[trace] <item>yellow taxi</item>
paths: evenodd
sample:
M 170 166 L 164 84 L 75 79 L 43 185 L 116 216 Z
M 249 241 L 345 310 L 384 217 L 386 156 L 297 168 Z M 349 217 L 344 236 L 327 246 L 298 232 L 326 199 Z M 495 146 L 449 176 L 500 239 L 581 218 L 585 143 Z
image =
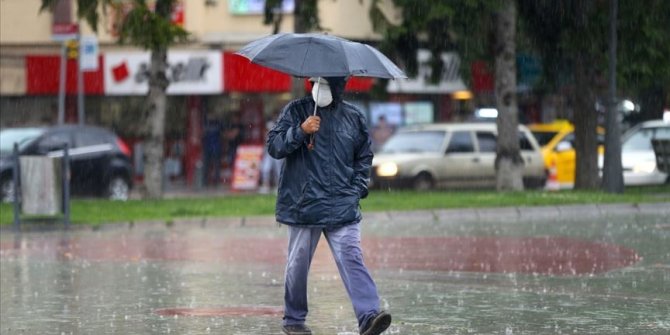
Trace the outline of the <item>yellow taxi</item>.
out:
M 574 146 L 575 137 L 574 132 L 574 127 L 568 120 L 557 120 L 551 123 L 533 124 L 528 126 L 540 145 L 543 156 L 545 167 L 548 173 L 547 180 L 547 188 L 573 188 L 575 177 L 576 156 Z M 604 143 L 604 129 L 598 128 L 598 144 Z M 603 146 L 599 145 L 598 150 L 601 155 L 604 151 Z

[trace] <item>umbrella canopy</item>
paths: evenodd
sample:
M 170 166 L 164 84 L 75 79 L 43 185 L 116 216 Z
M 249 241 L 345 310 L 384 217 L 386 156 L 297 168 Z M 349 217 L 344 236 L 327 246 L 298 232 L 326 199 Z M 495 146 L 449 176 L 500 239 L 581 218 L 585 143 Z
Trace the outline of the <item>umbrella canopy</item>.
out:
M 373 77 L 390 79 L 407 78 L 403 71 L 384 55 L 371 46 L 330 35 L 309 33 L 305 34 L 284 33 L 272 35 L 253 41 L 242 48 L 237 54 L 246 57 L 253 63 L 277 70 L 298 77 L 343 77 L 352 76 Z

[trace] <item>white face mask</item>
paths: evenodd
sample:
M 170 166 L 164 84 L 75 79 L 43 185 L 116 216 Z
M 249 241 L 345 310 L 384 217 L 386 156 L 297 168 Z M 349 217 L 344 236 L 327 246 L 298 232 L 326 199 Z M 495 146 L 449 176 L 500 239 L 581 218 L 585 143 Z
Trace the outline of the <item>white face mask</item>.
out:
M 329 85 L 326 83 L 321 82 L 317 82 L 313 84 L 312 92 L 312 96 L 314 100 L 319 107 L 325 107 L 331 104 L 333 100 L 331 91 Z M 318 96 L 316 95 L 318 91 Z

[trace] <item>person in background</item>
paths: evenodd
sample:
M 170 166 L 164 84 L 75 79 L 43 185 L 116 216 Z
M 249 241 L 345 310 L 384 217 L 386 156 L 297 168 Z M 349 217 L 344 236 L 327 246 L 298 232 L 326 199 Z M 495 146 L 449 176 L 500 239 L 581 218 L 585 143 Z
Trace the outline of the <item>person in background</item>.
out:
M 372 135 L 373 151 L 378 152 L 386 141 L 392 136 L 395 131 L 395 127 L 394 127 L 389 123 L 384 115 L 379 115 L 377 122 L 373 127 L 372 131 Z
M 288 255 L 285 278 L 283 333 L 290 335 L 308 335 L 313 333 L 305 324 L 308 311 L 307 294 L 307 282 L 310 265 L 320 237 L 324 236 L 329 245 L 355 313 L 361 334 L 368 335 L 379 335 L 391 325 L 391 314 L 381 310 L 377 288 L 363 261 L 360 223 L 362 219 L 359 202 L 368 195 L 368 183 L 372 159 L 371 141 L 365 117 L 357 107 L 342 100 L 346 77 L 315 78 L 312 95 L 290 102 L 283 110 L 276 124 L 268 133 L 267 144 L 269 154 L 276 159 L 284 159 L 276 206 L 276 221 L 288 227 Z M 313 116 L 315 104 L 319 107 L 317 113 Z
M 222 166 L 221 161 L 223 149 L 222 146 L 222 124 L 220 120 L 216 119 L 208 119 L 205 123 L 203 131 L 203 166 L 204 170 L 203 177 L 203 185 L 217 185 L 220 183 Z
M 237 150 L 237 148 L 243 140 L 244 136 L 244 126 L 241 122 L 241 118 L 239 112 L 234 112 L 231 117 L 230 121 L 226 127 L 224 135 L 226 145 L 225 149 L 226 155 L 225 160 L 228 168 L 232 170 L 234 168 L 234 164 Z
M 270 192 L 270 189 L 274 182 L 275 190 L 278 186 L 283 160 L 273 158 L 266 150 L 264 153 L 261 163 L 261 181 L 262 183 L 259 189 L 259 193 L 266 194 Z M 269 119 L 266 123 L 266 128 L 268 131 L 274 127 L 275 123 L 274 119 Z M 267 135 L 266 140 L 267 142 Z

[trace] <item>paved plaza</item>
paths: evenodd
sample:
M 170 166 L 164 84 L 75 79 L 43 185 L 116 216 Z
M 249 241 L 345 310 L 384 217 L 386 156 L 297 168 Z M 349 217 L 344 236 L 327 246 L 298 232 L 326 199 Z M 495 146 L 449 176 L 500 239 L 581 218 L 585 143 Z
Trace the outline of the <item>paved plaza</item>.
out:
M 365 258 L 379 287 L 383 307 L 392 313 L 394 321 L 387 334 L 670 334 L 670 203 L 634 206 L 620 205 L 366 213 L 363 225 L 363 245 Z M 19 233 L 4 227 L 0 239 L 0 334 L 281 334 L 284 262 L 286 254 L 286 229 L 273 223 L 270 217 L 217 219 L 194 219 L 182 221 L 108 224 L 97 228 L 49 229 L 27 229 Z M 309 282 L 310 313 L 307 321 L 316 334 L 358 334 L 354 315 L 326 242 L 322 239 L 317 250 Z

